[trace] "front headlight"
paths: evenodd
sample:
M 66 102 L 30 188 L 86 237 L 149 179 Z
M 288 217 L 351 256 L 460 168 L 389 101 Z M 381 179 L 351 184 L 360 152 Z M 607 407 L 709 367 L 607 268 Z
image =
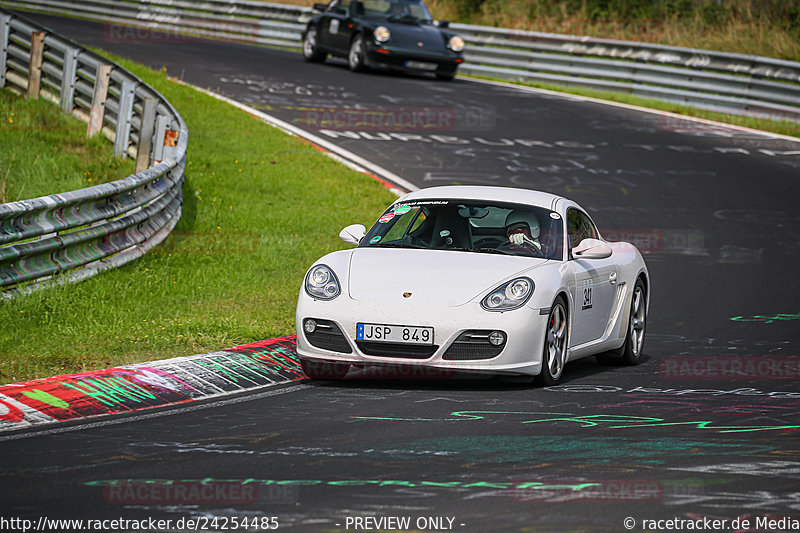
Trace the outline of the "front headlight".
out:
M 530 298 L 534 290 L 534 285 L 533 281 L 525 277 L 521 277 L 510 281 L 498 287 L 494 290 L 482 300 L 481 304 L 484 309 L 488 311 L 508 311 L 522 307 Z
M 389 29 L 384 26 L 379 26 L 374 30 L 373 34 L 374 38 L 377 43 L 384 43 L 388 42 L 391 36 Z
M 462 52 L 465 47 L 465 43 L 463 39 L 457 35 L 453 35 L 450 39 L 448 43 L 448 47 L 455 52 Z
M 337 297 L 340 293 L 340 285 L 336 276 L 330 268 L 322 264 L 313 267 L 306 276 L 305 283 L 305 290 L 311 297 L 324 300 L 330 300 Z

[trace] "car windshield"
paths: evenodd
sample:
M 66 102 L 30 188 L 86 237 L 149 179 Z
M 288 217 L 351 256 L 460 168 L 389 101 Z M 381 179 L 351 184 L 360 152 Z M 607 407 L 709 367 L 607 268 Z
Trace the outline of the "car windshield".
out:
M 561 260 L 563 247 L 563 221 L 559 214 L 544 208 L 511 203 L 491 202 L 483 200 L 449 200 L 425 200 L 402 202 L 393 205 L 383 214 L 360 243 L 359 247 L 387 247 L 431 249 L 522 256 Z
M 430 22 L 432 17 L 424 3 L 420 0 L 362 0 L 353 2 L 353 8 L 356 13 L 364 17 L 387 20 L 394 22 Z

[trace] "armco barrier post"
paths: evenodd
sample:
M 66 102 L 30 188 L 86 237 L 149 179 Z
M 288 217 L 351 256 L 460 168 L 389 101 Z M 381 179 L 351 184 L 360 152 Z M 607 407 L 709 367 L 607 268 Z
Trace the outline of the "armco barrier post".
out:
M 11 29 L 11 17 L 9 16 L 0 14 L 0 88 L 5 87 L 8 55 L 8 48 Z
M 114 150 L 114 156 L 118 158 L 124 158 L 127 152 L 130 138 L 132 116 L 136 85 L 137 84 L 133 82 L 126 81 L 122 83 L 116 127 L 116 132 Z
M 166 129 L 164 133 L 162 151 L 161 157 L 165 159 L 174 158 L 180 134 L 181 131 Z
M 71 114 L 73 110 L 76 80 L 77 76 L 77 67 L 78 57 L 80 50 L 76 48 L 67 48 L 64 53 L 64 61 L 63 65 L 60 103 L 62 110 L 66 113 Z
M 103 124 L 105 106 L 110 79 L 111 65 L 105 64 L 101 64 L 97 66 L 92 104 L 88 122 L 87 139 L 101 131 Z
M 137 155 L 135 164 L 134 173 L 139 173 L 149 168 L 151 160 L 152 141 L 155 129 L 156 115 L 158 101 L 154 98 L 146 98 L 143 103 L 143 110 L 142 115 L 141 128 L 137 150 Z
M 43 56 L 45 32 L 34 32 L 31 36 L 31 47 L 29 67 L 28 88 L 27 95 L 28 99 L 38 99 L 41 81 L 41 71 Z

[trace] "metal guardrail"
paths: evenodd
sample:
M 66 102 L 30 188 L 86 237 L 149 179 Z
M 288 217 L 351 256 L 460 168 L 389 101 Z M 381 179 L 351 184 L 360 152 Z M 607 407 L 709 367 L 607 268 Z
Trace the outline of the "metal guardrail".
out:
M 800 121 L 800 63 L 762 57 L 640 43 L 459 24 L 450 25 L 467 40 L 466 63 L 459 68 L 462 73 L 512 80 L 531 81 L 612 91 L 726 112 Z M 0 4 L 9 7 L 85 18 L 108 22 L 108 39 L 125 38 L 125 30 L 113 25 L 125 25 L 176 34 L 185 33 L 203 37 L 294 48 L 299 47 L 300 35 L 314 10 L 305 7 L 245 0 L 0 0 Z
M 747 114 L 800 121 L 800 63 L 763 57 L 660 45 L 456 24 L 450 26 L 460 33 L 470 45 L 466 54 L 467 63 L 460 68 L 466 73 L 629 93 L 634 95 L 736 114 Z
M 5 298 L 38 288 L 58 274 L 57 282 L 71 282 L 90 277 L 104 270 L 117 267 L 139 257 L 166 238 L 179 219 L 181 212 L 183 175 L 189 132 L 181 116 L 162 95 L 123 68 L 15 14 L 0 8 L 0 87 L 45 98 L 59 103 L 64 111 L 86 119 L 114 142 L 115 154 L 137 156 L 137 165 L 147 169 L 120 180 L 74 191 L 0 205 L 0 289 Z M 34 79 L 42 87 L 35 91 Z M 42 44 L 37 47 L 35 34 Z

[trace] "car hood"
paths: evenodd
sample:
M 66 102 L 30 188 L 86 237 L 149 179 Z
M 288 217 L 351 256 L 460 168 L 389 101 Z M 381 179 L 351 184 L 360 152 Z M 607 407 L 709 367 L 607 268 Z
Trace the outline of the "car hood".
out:
M 440 51 L 445 49 L 445 42 L 439 29 L 434 26 L 425 24 L 420 25 L 414 24 L 407 24 L 387 21 L 384 25 L 389 29 L 392 35 L 390 45 L 408 49 L 418 49 L 422 52 L 429 51 Z M 418 45 L 422 42 L 422 46 Z
M 387 303 L 407 301 L 438 306 L 456 306 L 465 304 L 481 296 L 512 277 L 550 262 L 543 259 L 480 253 L 439 250 L 359 248 L 352 251 L 348 279 L 349 295 L 353 300 Z M 411 293 L 410 297 L 404 299 L 404 293 Z

